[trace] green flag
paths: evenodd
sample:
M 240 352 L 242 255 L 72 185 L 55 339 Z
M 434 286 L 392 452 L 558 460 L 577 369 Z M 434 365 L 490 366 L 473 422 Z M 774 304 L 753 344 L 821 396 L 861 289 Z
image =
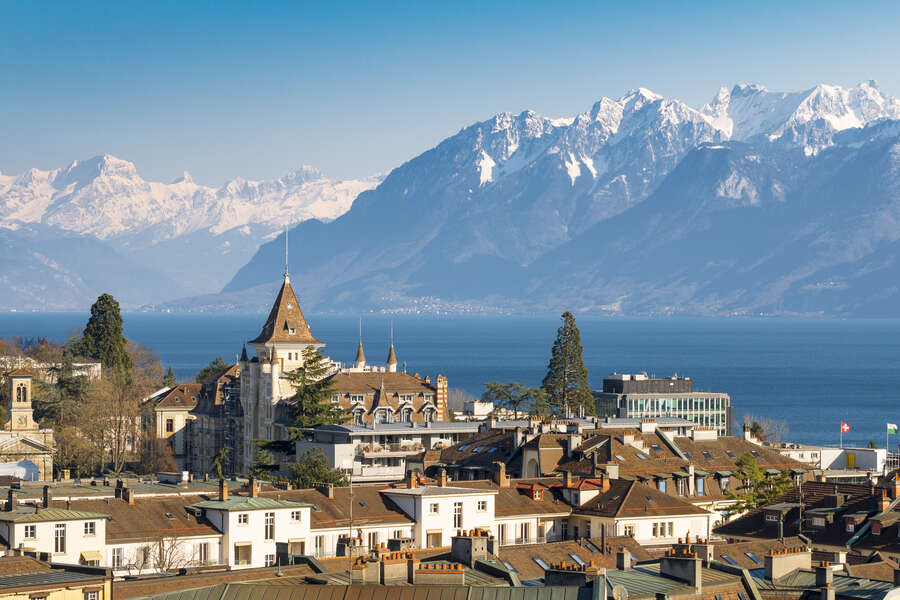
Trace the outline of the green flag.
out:
M 887 433 L 890 434 L 896 434 L 898 430 L 898 428 L 897 424 L 891 423 L 887 423 Z

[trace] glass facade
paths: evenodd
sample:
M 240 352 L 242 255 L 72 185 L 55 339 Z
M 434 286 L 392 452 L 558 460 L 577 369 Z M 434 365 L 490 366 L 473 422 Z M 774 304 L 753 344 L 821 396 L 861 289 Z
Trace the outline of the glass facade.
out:
M 681 418 L 692 422 L 699 426 L 714 427 L 718 430 L 719 435 L 727 435 L 729 429 L 730 397 L 726 394 L 702 394 L 692 393 L 672 396 L 624 395 L 621 400 L 624 405 L 624 416 L 631 418 L 643 418 L 668 417 Z

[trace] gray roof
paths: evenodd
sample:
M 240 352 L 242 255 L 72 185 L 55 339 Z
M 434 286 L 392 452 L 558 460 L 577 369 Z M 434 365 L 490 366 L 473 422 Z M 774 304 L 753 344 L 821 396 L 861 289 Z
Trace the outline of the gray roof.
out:
M 75 572 L 59 569 L 48 570 L 30 573 L 22 573 L 0 576 L 0 590 L 63 584 L 70 582 L 74 583 L 89 580 L 96 580 L 105 578 L 102 573 L 83 573 Z
M 359 435 L 402 433 L 418 432 L 422 433 L 437 432 L 478 432 L 480 422 L 474 421 L 472 422 L 437 422 L 425 424 L 421 423 L 397 423 L 370 425 L 323 425 L 312 428 L 305 428 L 303 432 L 329 431 Z
M 607 569 L 608 586 L 622 585 L 628 590 L 629 596 L 654 596 L 658 593 L 670 594 L 675 591 L 689 589 L 693 592 L 693 587 L 685 582 L 659 575 L 659 563 L 635 566 L 628 570 Z M 715 569 L 703 568 L 702 573 L 702 580 L 704 588 L 722 585 L 730 585 L 741 584 L 741 577 Z
M 405 586 L 357 585 L 283 585 L 264 583 L 230 583 L 202 588 L 167 593 L 149 597 L 161 600 L 239 600 L 249 598 L 277 598 L 281 600 L 369 600 L 373 599 L 424 600 L 591 600 L 591 588 L 570 586 L 538 587 L 497 587 L 430 585 Z
M 431 486 L 424 486 L 422 487 L 390 489 L 385 489 L 381 492 L 387 495 L 437 496 L 450 495 L 483 495 L 488 494 L 495 495 L 499 493 L 497 490 L 478 488 L 470 488 Z
M 848 597 L 869 600 L 881 600 L 894 586 L 890 582 L 833 574 L 833 586 L 836 596 Z M 797 570 L 773 582 L 760 577 L 754 577 L 755 584 L 762 590 L 781 590 L 797 588 L 810 589 L 816 589 L 816 577 L 814 571 L 802 570 Z
M 243 511 L 286 508 L 295 508 L 311 506 L 312 504 L 262 497 L 232 496 L 224 500 L 215 499 L 203 501 L 193 505 L 194 507 L 206 509 L 226 511 Z

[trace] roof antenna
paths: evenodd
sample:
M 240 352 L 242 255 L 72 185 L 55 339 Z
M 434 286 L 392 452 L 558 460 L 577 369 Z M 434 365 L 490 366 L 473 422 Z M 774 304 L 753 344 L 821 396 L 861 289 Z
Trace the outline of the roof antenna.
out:
M 361 345 L 361 315 L 359 318 L 359 342 Z

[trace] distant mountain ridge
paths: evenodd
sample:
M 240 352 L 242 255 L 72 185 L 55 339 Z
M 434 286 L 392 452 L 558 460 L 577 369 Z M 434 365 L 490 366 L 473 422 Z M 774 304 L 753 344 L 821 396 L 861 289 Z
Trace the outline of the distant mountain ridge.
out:
M 348 212 L 330 223 L 305 222 L 290 231 L 292 275 L 305 304 L 319 310 L 477 311 L 582 309 L 599 312 L 653 314 L 867 314 L 874 304 L 835 296 L 837 288 L 818 276 L 888 250 L 898 233 L 892 215 L 900 210 L 898 190 L 900 103 L 870 81 L 848 88 L 823 84 L 801 92 L 781 93 L 748 83 L 720 89 L 711 102 L 698 109 L 640 87 L 617 99 L 604 98 L 574 118 L 550 119 L 532 112 L 504 113 L 468 127 L 392 171 L 378 187 L 362 193 Z M 271 295 L 281 268 L 284 239 L 264 244 L 220 294 L 169 305 L 259 309 Z M 886 257 L 865 269 L 885 268 L 894 259 Z M 893 294 L 886 289 L 866 291 L 870 298 Z M 856 275 L 842 273 L 843 286 Z
M 251 257 L 257 246 L 291 223 L 309 219 L 332 220 L 347 210 L 359 192 L 375 186 L 380 179 L 331 181 L 313 167 L 303 166 L 276 180 L 254 181 L 237 178 L 218 188 L 196 184 L 187 172 L 170 184 L 143 180 L 132 163 L 107 154 L 48 171 L 31 169 L 17 176 L 0 175 L 0 229 L 19 232 L 19 236 L 6 236 L 20 241 L 39 232 L 66 231 L 105 243 L 115 253 L 155 274 L 158 281 L 168 283 L 130 301 L 139 305 L 220 288 L 237 267 Z M 23 295 L 24 306 L 11 296 L 3 307 L 49 308 Z M 94 264 L 81 264 L 79 272 L 67 272 L 67 276 L 95 278 Z M 71 297 L 62 285 L 58 298 L 81 306 L 84 300 Z M 103 285 L 116 287 L 115 281 Z

